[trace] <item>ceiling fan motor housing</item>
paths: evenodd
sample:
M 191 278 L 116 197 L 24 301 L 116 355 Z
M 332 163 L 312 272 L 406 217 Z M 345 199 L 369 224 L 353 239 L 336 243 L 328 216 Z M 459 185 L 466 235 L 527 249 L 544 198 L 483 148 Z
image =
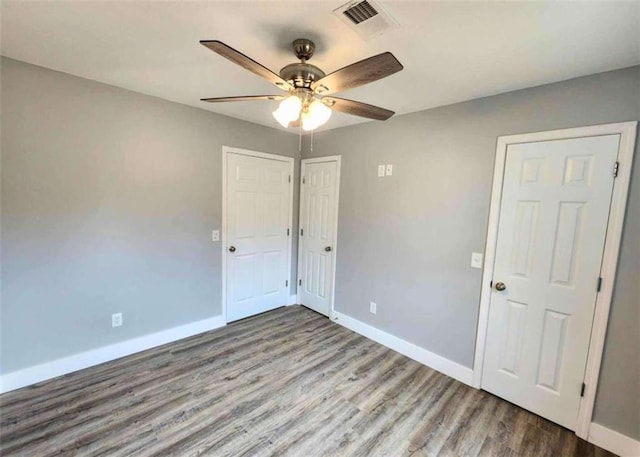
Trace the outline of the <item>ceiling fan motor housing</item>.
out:
M 280 70 L 280 77 L 289 82 L 296 88 L 309 88 L 312 83 L 324 77 L 325 73 L 319 68 L 313 65 L 301 62 L 302 63 L 294 63 L 286 66 Z
M 315 51 L 315 44 L 310 40 L 302 38 L 293 40 L 292 47 L 297 57 L 301 62 L 288 65 L 280 70 L 280 77 L 286 81 L 290 82 L 296 89 L 303 88 L 310 88 L 312 83 L 324 77 L 325 73 L 319 68 L 313 65 L 306 63 L 313 55 Z

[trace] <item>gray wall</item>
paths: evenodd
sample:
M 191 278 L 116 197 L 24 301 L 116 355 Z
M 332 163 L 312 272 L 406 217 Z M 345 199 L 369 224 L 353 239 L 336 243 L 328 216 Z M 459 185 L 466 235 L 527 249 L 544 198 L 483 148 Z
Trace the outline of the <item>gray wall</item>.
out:
M 221 226 L 221 148 L 222 144 L 289 155 L 297 154 L 296 136 L 7 59 L 2 59 L 2 227 L 2 373 L 141 335 L 220 314 L 220 245 L 210 243 L 210 231 Z M 338 310 L 469 367 L 472 363 L 480 286 L 480 271 L 469 267 L 470 253 L 484 248 L 496 136 L 501 135 L 640 119 L 640 66 L 397 117 L 384 124 L 374 123 L 320 133 L 315 136 L 314 155 L 343 155 L 339 225 L 336 303 Z M 640 440 L 640 166 L 635 167 L 595 417 L 596 422 Z M 394 163 L 394 177 L 375 178 L 378 163 Z M 125 325 L 114 330 L 109 326 L 110 313 L 124 311 Z M 370 299 L 378 302 L 378 315 L 367 313 Z
M 484 251 L 496 141 L 496 136 L 640 119 L 640 67 L 625 69 L 509 93 L 397 117 L 385 123 L 371 123 L 323 132 L 315 136 L 313 154 L 306 152 L 304 157 L 342 154 L 342 167 L 336 281 L 336 306 L 337 310 L 468 367 L 472 368 L 482 271 L 469 267 L 471 253 Z M 635 164 L 626 224 L 594 421 L 640 440 L 640 246 L 640 165 Z M 376 178 L 377 164 L 393 163 L 393 177 Z M 377 301 L 377 316 L 368 313 L 369 301 Z
M 287 155 L 297 155 L 297 136 L 12 60 L 1 59 L 2 93 L 2 186 L 1 191 L 2 215 L 2 373 L 221 314 L 221 244 L 211 242 L 211 230 L 221 228 L 221 147 L 226 145 Z M 113 312 L 124 312 L 124 327 L 111 328 L 110 317 Z

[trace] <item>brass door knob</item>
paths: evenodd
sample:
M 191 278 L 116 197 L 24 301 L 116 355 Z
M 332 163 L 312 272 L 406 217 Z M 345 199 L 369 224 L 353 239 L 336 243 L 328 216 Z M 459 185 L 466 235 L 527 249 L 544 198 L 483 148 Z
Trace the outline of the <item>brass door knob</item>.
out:
M 504 291 L 506 289 L 506 285 L 502 282 L 496 282 L 495 285 L 495 289 L 498 291 Z

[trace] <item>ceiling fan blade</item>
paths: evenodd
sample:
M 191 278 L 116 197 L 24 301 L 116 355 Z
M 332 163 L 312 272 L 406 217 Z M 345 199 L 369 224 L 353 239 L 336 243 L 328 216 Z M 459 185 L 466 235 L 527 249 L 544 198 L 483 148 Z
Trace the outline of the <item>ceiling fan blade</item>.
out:
M 206 47 L 233 62 L 239 65 L 284 90 L 290 90 L 294 88 L 289 83 L 273 72 L 262 65 L 243 54 L 220 41 L 216 40 L 209 41 L 205 40 L 199 42 Z
M 275 95 L 256 95 L 254 96 L 237 96 L 227 97 L 209 98 L 205 98 L 201 99 L 201 101 L 213 103 L 222 102 L 234 102 L 251 101 L 274 100 L 282 100 L 285 96 Z
M 342 68 L 322 78 L 311 85 L 311 88 L 321 95 L 330 94 L 361 86 L 389 76 L 403 69 L 402 65 L 390 52 L 386 52 L 363 60 Z
M 384 121 L 393 116 L 396 112 L 365 103 L 334 97 L 323 97 L 323 102 L 336 111 L 367 118 Z

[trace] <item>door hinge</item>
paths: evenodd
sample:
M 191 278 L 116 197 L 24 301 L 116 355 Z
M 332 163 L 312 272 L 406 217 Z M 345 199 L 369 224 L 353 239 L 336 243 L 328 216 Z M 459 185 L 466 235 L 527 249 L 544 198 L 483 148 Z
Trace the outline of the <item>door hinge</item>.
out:
M 285 287 L 288 287 L 288 280 L 286 280 L 285 283 Z
M 613 176 L 614 178 L 618 176 L 619 168 L 619 163 L 617 160 L 614 164 L 613 171 Z
M 582 383 L 580 395 L 582 397 L 584 397 L 586 386 L 586 384 L 584 383 Z
M 304 231 L 302 228 L 300 231 L 300 235 L 303 236 L 304 232 Z
M 291 175 L 289 175 L 288 178 L 288 182 L 291 183 Z
M 303 177 L 302 179 L 302 183 L 305 184 L 306 182 L 306 178 Z
M 291 229 L 287 228 L 287 236 L 290 236 L 290 230 Z
M 493 286 L 493 281 L 490 281 L 490 288 L 494 287 Z
M 601 291 L 602 281 L 602 277 L 600 277 L 598 278 L 597 287 L 597 292 L 600 292 Z
M 302 284 L 302 279 L 299 279 L 299 286 L 303 285 Z

